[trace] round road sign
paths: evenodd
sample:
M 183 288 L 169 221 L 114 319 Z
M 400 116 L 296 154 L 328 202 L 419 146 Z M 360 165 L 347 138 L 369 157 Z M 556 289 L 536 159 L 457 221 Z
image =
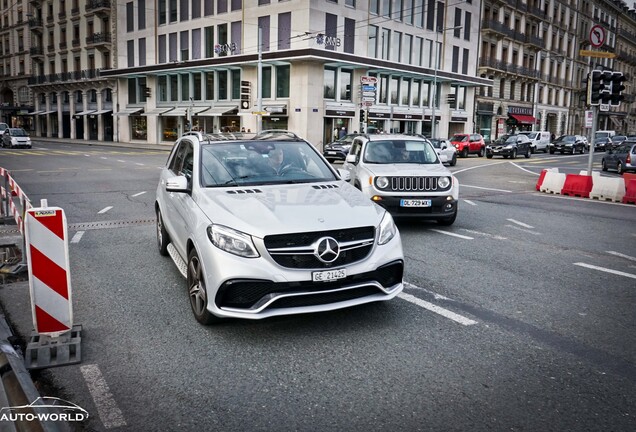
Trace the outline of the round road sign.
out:
M 605 42 L 606 34 L 605 30 L 602 26 L 598 25 L 593 25 L 590 31 L 589 39 L 592 46 L 597 48 L 602 46 Z

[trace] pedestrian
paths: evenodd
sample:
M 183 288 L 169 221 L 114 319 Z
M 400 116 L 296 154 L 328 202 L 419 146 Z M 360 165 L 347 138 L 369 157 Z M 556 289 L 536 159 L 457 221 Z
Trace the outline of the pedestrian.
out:
M 345 137 L 347 133 L 346 134 L 346 130 L 344 126 L 343 126 L 340 131 L 339 133 L 339 137 L 340 139 Z
M 334 141 L 338 139 L 339 135 L 339 128 L 337 127 L 335 127 L 333 133 L 333 139 Z

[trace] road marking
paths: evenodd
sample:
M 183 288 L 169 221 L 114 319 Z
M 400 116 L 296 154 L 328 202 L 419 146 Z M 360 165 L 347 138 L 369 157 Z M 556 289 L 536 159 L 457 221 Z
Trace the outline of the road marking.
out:
M 71 243 L 79 243 L 79 242 L 84 234 L 86 232 L 84 231 L 78 231 L 73 237 L 70 242 Z
M 89 171 L 110 171 L 113 169 L 111 168 L 90 168 L 86 170 Z
M 508 218 L 507 220 L 511 222 L 519 225 L 525 228 L 533 229 L 534 227 L 525 223 L 518 221 L 514 219 Z
M 506 227 L 513 228 L 517 230 L 525 232 L 530 234 L 537 235 L 541 235 L 540 233 L 526 229 L 513 225 L 507 224 Z
M 136 197 L 142 195 L 146 193 L 146 191 L 141 191 L 143 192 L 140 192 L 136 194 L 132 195 L 132 197 Z
M 140 166 L 144 166 L 146 164 L 140 163 L 136 163 L 136 165 Z
M 465 228 L 461 228 L 462 231 L 464 231 L 468 233 L 480 235 L 485 237 L 489 237 L 498 240 L 507 240 L 507 238 L 498 235 L 494 235 L 487 233 L 474 230 L 467 229 Z
M 404 286 L 405 288 L 414 289 L 418 290 L 423 291 L 433 296 L 436 300 L 440 300 L 451 301 L 451 299 L 442 295 L 429 290 L 410 283 L 408 282 L 404 282 Z
M 470 200 L 466 200 L 464 199 L 463 201 L 468 204 L 473 206 L 477 206 L 477 204 Z
M 452 174 L 455 174 L 463 172 L 468 170 L 477 169 L 475 168 L 489 167 L 494 165 L 501 164 L 505 163 L 505 161 L 501 161 L 503 162 L 492 163 L 483 165 L 478 165 L 462 169 L 453 171 Z
M 474 239 L 473 237 L 465 236 L 458 234 L 450 232 L 437 229 L 430 229 L 428 230 L 436 232 L 438 233 L 456 237 L 469 240 L 473 240 Z
M 117 160 L 117 161 L 122 163 L 126 163 L 126 161 L 124 160 Z
M 477 322 L 431 303 L 418 298 L 412 295 L 403 292 L 397 295 L 403 299 L 416 305 L 438 314 L 442 316 L 458 323 L 462 325 L 467 326 L 477 324 Z
M 541 175 L 538 173 L 536 173 L 527 169 L 526 169 L 523 167 L 522 167 L 516 163 L 512 162 L 510 162 L 512 165 L 522 170 L 523 171 L 527 172 L 534 175 Z
M 475 188 L 478 189 L 488 190 L 500 192 L 512 193 L 512 191 L 508 190 L 497 189 L 493 188 L 489 188 L 477 186 L 473 186 L 464 184 L 461 184 L 461 187 Z
M 106 207 L 99 211 L 98 214 L 102 214 L 107 212 L 113 208 L 113 206 L 110 206 Z
M 630 260 L 635 261 L 636 261 L 636 257 L 633 257 L 628 255 L 613 251 L 606 251 L 606 253 L 613 255 Z
M 633 274 L 619 271 L 602 267 L 592 265 L 584 263 L 574 263 L 574 265 L 587 268 L 605 272 L 631 278 L 636 279 L 636 274 Z
M 122 412 L 117 405 L 101 372 L 98 365 L 86 365 L 79 367 L 86 382 L 90 393 L 98 412 L 98 414 L 105 428 L 108 429 L 125 426 L 127 425 Z
M 107 157 L 103 156 L 99 158 L 106 160 L 107 159 L 109 159 Z

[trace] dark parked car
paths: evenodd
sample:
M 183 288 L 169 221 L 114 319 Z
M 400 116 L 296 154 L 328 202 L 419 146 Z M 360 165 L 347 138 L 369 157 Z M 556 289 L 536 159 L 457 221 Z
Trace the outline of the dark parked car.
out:
M 487 158 L 491 158 L 494 156 L 502 156 L 506 158 L 510 157 L 514 159 L 522 153 L 526 158 L 530 158 L 532 151 L 532 142 L 527 135 L 519 134 L 515 134 L 513 135 L 505 135 L 491 143 L 486 148 L 486 154 Z
M 576 135 L 562 135 L 555 140 L 550 143 L 550 148 L 549 153 L 553 154 L 556 152 L 560 152 L 561 154 L 568 153 L 574 154 L 576 152 L 583 154 L 585 150 L 585 144 L 581 137 Z
M 594 140 L 594 150 L 597 151 L 597 150 L 604 151 L 608 148 L 610 148 L 612 144 L 611 138 L 607 137 L 599 137 Z
M 620 174 L 627 171 L 636 171 L 636 141 L 627 140 L 624 141 L 616 147 L 608 148 L 603 157 L 602 162 L 602 170 L 606 171 L 609 169 L 616 170 Z
M 332 162 L 336 160 L 340 160 L 344 161 L 349 152 L 353 139 L 362 134 L 357 133 L 353 134 L 348 134 L 343 137 L 324 146 L 323 153 L 324 157 L 330 162 Z

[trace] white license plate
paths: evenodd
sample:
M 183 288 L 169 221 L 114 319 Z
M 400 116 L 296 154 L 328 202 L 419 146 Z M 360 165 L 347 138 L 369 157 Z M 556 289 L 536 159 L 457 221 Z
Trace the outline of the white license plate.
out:
M 312 280 L 315 282 L 324 282 L 336 280 L 341 279 L 346 277 L 346 269 L 336 269 L 332 270 L 320 271 L 312 272 Z
M 330 155 L 336 155 L 336 152 L 334 151 L 328 151 L 327 154 Z
M 400 206 L 403 207 L 431 207 L 431 200 L 429 199 L 401 199 L 400 202 Z

